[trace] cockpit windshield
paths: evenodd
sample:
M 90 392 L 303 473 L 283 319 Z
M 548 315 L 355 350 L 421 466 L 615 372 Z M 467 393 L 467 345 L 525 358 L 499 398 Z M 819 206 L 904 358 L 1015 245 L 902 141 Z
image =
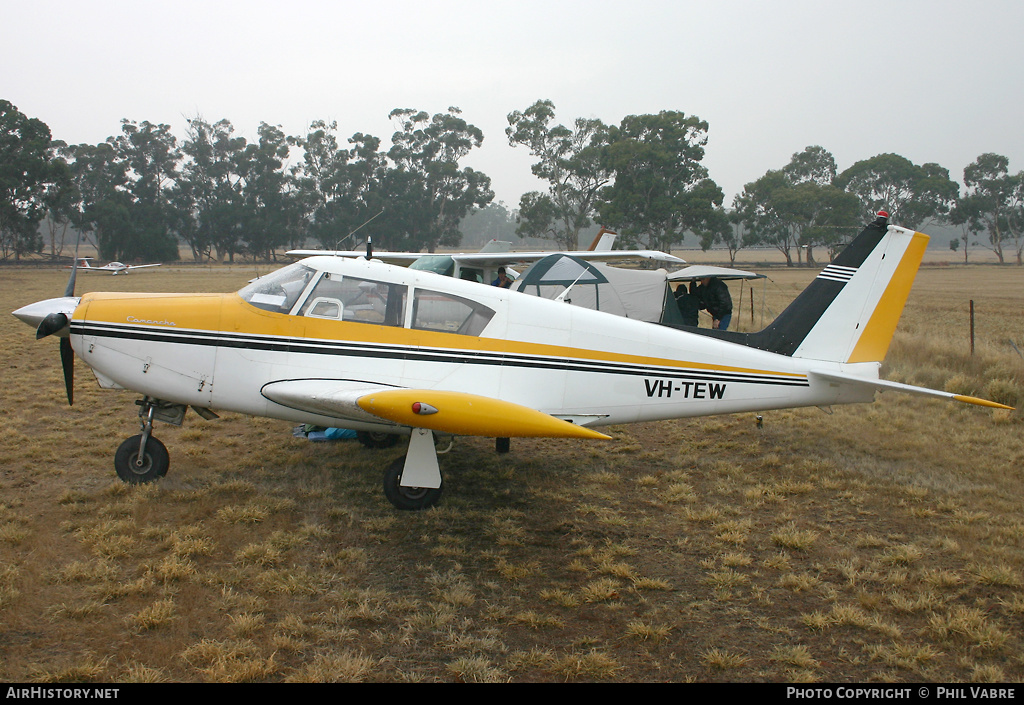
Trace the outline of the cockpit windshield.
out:
M 290 312 L 304 290 L 316 273 L 313 269 L 300 263 L 295 263 L 255 280 L 238 292 L 245 301 L 259 308 L 269 311 L 281 313 Z
M 409 269 L 433 272 L 447 276 L 453 276 L 455 263 L 453 257 L 446 255 L 423 255 L 414 261 L 409 267 Z
M 326 271 L 318 276 L 317 270 L 301 263 L 294 263 L 251 282 L 238 292 L 245 301 L 263 310 L 315 319 L 322 319 L 387 326 L 402 327 L 472 336 L 479 336 L 494 316 L 496 311 L 483 303 L 442 291 L 411 287 L 406 284 L 352 276 Z M 410 292 L 413 292 L 411 317 L 407 320 Z

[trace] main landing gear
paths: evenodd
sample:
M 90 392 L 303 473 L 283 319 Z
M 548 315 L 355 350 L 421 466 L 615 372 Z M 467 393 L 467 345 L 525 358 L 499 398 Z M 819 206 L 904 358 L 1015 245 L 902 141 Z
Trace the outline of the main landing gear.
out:
M 427 429 L 413 429 L 410 438 L 409 449 L 405 457 L 396 458 L 386 469 L 384 475 L 384 494 L 395 508 L 405 511 L 419 511 L 435 506 L 440 500 L 444 488 L 439 467 L 433 433 Z M 495 443 L 495 451 L 500 454 L 508 453 L 510 449 L 510 438 L 496 438 Z
M 399 458 L 392 462 L 385 471 L 383 486 L 385 496 L 396 509 L 407 511 L 417 511 L 435 506 L 441 498 L 443 489 L 433 434 L 429 429 L 413 429 L 411 433 L 408 452 L 404 458 Z
M 397 434 L 392 434 L 383 432 L 357 431 L 357 440 L 366 447 L 372 449 L 382 449 L 389 448 L 397 444 L 399 437 Z

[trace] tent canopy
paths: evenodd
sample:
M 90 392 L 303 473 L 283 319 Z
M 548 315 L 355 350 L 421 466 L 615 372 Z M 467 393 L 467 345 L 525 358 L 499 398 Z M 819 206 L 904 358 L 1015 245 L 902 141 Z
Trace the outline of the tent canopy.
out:
M 560 298 L 573 305 L 599 310 L 630 318 L 652 322 L 676 322 L 679 316 L 664 268 L 653 271 L 625 269 L 583 260 L 565 253 L 557 253 L 539 260 L 521 274 L 511 287 L 515 290 L 550 299 Z

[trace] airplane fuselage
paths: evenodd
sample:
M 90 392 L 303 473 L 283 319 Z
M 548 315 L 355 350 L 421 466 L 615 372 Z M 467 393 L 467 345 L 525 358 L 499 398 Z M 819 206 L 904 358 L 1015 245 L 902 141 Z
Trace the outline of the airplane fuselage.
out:
M 102 387 L 129 389 L 157 399 L 204 408 L 313 423 L 377 430 L 391 427 L 374 417 L 334 416 L 308 403 L 297 409 L 273 390 L 306 379 L 313 387 L 343 384 L 447 390 L 513 402 L 590 427 L 632 422 L 788 407 L 871 401 L 874 395 L 839 393 L 839 387 L 809 379 L 807 361 L 519 293 L 372 261 L 319 257 L 304 261 L 309 273 L 286 310 L 265 310 L 237 294 L 193 295 L 86 294 L 71 319 L 71 343 L 77 353 L 94 371 Z M 337 318 L 315 315 L 310 305 L 330 298 L 317 295 L 319 281 L 339 275 L 363 282 L 363 290 L 390 287 L 400 299 L 387 323 L 374 316 L 372 296 L 359 304 L 343 303 Z M 479 308 L 487 318 L 479 330 L 450 331 L 468 306 Z M 856 366 L 832 365 L 838 371 Z

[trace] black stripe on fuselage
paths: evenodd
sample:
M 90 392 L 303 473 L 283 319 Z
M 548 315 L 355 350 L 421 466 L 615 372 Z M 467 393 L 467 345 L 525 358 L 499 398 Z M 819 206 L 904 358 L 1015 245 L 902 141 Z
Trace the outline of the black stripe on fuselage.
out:
M 366 357 L 440 363 L 513 367 L 635 376 L 656 376 L 667 379 L 725 382 L 804 387 L 809 385 L 806 377 L 719 370 L 682 369 L 671 367 L 633 364 L 599 360 L 594 361 L 576 358 L 558 358 L 520 354 L 459 349 L 430 348 L 331 340 L 236 334 L 190 330 L 177 330 L 144 326 L 72 321 L 71 334 L 89 336 L 177 344 L 265 351 L 350 357 Z

